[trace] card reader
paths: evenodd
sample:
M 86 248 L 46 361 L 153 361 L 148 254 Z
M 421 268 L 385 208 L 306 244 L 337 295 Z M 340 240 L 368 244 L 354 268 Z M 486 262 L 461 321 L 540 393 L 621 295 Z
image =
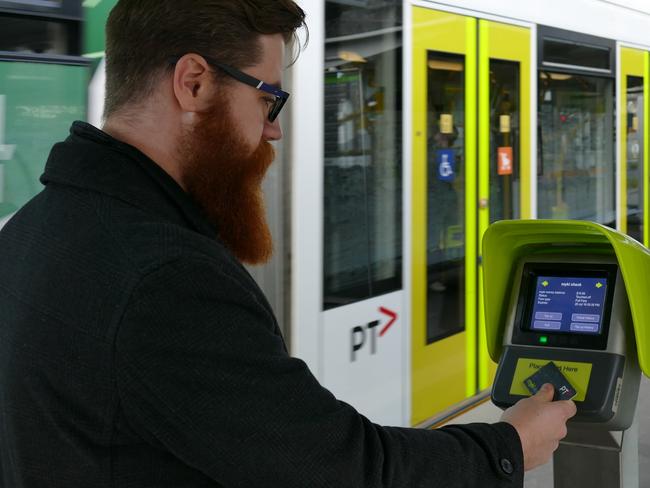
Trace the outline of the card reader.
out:
M 609 430 L 624 430 L 632 423 L 640 381 L 640 371 L 636 357 L 629 303 L 616 258 L 611 255 L 592 255 L 560 253 L 551 254 L 537 254 L 522 258 L 516 268 L 515 278 L 512 286 L 503 342 L 503 352 L 498 368 L 492 392 L 492 402 L 505 409 L 531 393 L 524 382 L 552 362 L 575 390 L 574 400 L 578 410 L 571 423 L 593 423 Z

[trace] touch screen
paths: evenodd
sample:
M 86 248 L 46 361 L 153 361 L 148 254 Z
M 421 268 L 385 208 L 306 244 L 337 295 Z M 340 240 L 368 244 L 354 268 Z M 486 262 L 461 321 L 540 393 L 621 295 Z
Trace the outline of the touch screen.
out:
M 530 329 L 539 332 L 560 332 L 578 334 L 589 334 L 596 335 L 601 333 L 606 298 L 607 284 L 607 277 L 575 277 L 537 276 L 535 293 L 530 324 Z

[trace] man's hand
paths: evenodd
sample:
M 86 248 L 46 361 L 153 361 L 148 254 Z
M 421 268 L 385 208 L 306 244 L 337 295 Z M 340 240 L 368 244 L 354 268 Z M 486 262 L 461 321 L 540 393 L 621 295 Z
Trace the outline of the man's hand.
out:
M 553 385 L 545 384 L 534 396 L 521 400 L 503 413 L 501 420 L 510 424 L 517 430 L 522 444 L 524 460 L 524 469 L 529 470 L 546 463 L 559 445 L 559 441 L 566 436 L 567 432 L 566 424 L 567 420 L 575 415 L 576 407 L 573 401 L 559 401 L 553 402 L 554 390 Z

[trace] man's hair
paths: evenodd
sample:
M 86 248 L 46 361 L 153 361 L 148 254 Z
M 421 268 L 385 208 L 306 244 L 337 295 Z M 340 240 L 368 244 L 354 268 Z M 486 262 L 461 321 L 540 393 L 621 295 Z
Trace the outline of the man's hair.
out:
M 282 34 L 288 46 L 294 46 L 297 39 L 297 30 L 305 26 L 305 12 L 292 0 L 120 0 L 109 15 L 106 27 L 106 81 L 105 118 L 136 102 L 150 97 L 162 75 L 170 72 L 172 59 L 188 53 L 195 53 L 212 57 L 223 63 L 241 69 L 261 62 L 262 50 L 258 40 L 260 35 Z

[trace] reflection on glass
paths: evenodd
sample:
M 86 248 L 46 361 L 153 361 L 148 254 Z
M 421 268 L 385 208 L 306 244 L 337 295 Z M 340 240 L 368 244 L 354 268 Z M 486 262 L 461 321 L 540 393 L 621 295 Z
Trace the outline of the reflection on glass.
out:
M 324 75 L 325 91 L 324 246 L 324 310 L 383 294 L 402 288 L 402 195 L 401 30 L 393 28 L 401 24 L 402 2 L 387 2 L 381 12 L 367 7 L 348 5 L 328 0 L 326 4 L 326 67 Z
M 615 222 L 614 84 L 612 79 L 589 76 L 541 71 L 539 83 L 538 164 L 538 218 L 574 219 L 589 220 L 614 227 Z
M 627 233 L 638 241 L 643 243 L 643 191 L 643 156 L 644 152 L 643 141 L 644 128 L 643 123 L 644 118 L 643 111 L 644 102 L 643 91 L 643 77 L 627 76 L 627 100 L 625 101 L 627 110 L 626 131 L 627 139 L 626 150 L 627 172 Z
M 29 54 L 33 53 L 40 54 L 79 54 L 78 48 L 71 46 L 71 37 L 74 33 L 74 24 L 51 20 L 45 20 L 29 17 L 13 17 L 0 15 L 0 51 L 8 51 Z
M 428 163 L 427 186 L 427 344 L 460 331 L 464 330 L 465 218 L 465 176 L 464 135 L 465 125 L 464 96 L 464 57 L 428 53 L 427 116 L 427 159 Z
M 519 63 L 502 61 L 491 61 L 490 66 L 490 172 L 490 222 L 506 219 L 520 219 L 520 206 L 519 133 L 520 129 L 519 112 Z
M 46 159 L 53 144 L 65 138 L 73 121 L 84 118 L 87 77 L 86 67 L 9 61 L 0 63 L 0 223 L 16 211 L 43 188 L 38 179 L 43 172 Z
M 610 70 L 610 48 L 603 46 L 592 46 L 561 39 L 545 38 L 543 47 L 544 51 L 544 62 L 568 65 L 577 65 L 592 68 L 606 70 Z

